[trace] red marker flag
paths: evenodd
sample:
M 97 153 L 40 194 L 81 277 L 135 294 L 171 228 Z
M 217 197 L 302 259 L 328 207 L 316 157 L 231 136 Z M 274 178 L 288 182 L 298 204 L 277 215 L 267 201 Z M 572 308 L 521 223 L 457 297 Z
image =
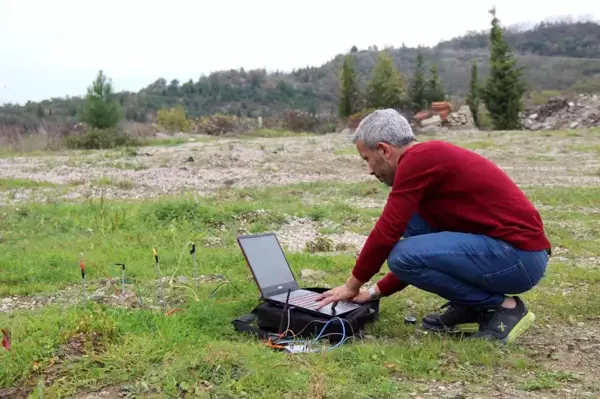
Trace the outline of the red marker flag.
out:
M 1 329 L 3 337 L 2 340 L 2 345 L 6 350 L 10 350 L 11 346 L 10 334 L 7 330 L 3 329 Z

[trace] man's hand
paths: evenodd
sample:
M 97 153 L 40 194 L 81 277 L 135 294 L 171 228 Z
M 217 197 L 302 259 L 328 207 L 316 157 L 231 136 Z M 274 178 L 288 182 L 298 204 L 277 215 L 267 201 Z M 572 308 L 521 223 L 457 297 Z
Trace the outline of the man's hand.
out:
M 345 284 L 324 292 L 315 300 L 319 303 L 316 310 L 318 310 L 332 302 L 349 301 L 359 294 L 359 288 L 350 288 Z

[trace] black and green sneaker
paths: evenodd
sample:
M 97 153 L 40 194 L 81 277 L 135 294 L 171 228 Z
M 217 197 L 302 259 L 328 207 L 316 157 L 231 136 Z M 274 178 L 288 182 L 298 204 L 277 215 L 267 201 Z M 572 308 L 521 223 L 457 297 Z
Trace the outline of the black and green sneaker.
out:
M 499 341 L 505 344 L 514 342 L 520 336 L 535 322 L 535 315 L 529 311 L 523 302 L 519 297 L 514 297 L 517 303 L 516 307 L 512 309 L 501 307 L 494 309 L 490 309 L 482 310 L 479 331 L 475 334 L 470 338 L 479 338 Z
M 480 312 L 478 309 L 466 306 L 455 304 L 448 302 L 441 307 L 442 309 L 448 307 L 444 313 L 435 313 L 425 316 L 422 321 L 422 327 L 427 330 L 440 332 L 453 333 L 476 333 L 479 329 L 479 324 L 478 324 Z

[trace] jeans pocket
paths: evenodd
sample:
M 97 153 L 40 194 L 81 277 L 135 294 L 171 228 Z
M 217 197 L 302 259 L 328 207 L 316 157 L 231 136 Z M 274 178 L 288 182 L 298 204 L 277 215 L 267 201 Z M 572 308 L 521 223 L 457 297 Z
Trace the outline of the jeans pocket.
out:
M 515 294 L 519 294 L 530 290 L 534 285 L 523 264 L 519 261 L 517 264 L 497 272 L 486 274 L 482 277 L 481 288 L 486 291 L 504 295 Z

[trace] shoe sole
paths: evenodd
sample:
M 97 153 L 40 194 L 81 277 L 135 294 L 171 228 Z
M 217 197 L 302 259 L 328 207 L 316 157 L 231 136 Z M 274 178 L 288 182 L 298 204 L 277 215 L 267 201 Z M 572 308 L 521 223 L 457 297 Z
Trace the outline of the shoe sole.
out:
M 517 339 L 526 331 L 532 326 L 536 318 L 535 314 L 529 310 L 528 312 L 515 326 L 511 331 L 505 338 L 500 341 L 505 344 L 509 344 L 513 342 Z
M 438 332 L 453 333 L 459 333 L 457 334 L 466 333 L 474 333 L 478 332 L 479 328 L 478 323 L 468 323 L 460 324 L 452 326 L 447 326 L 443 327 L 435 325 L 430 325 L 422 321 L 422 327 L 426 330 Z

